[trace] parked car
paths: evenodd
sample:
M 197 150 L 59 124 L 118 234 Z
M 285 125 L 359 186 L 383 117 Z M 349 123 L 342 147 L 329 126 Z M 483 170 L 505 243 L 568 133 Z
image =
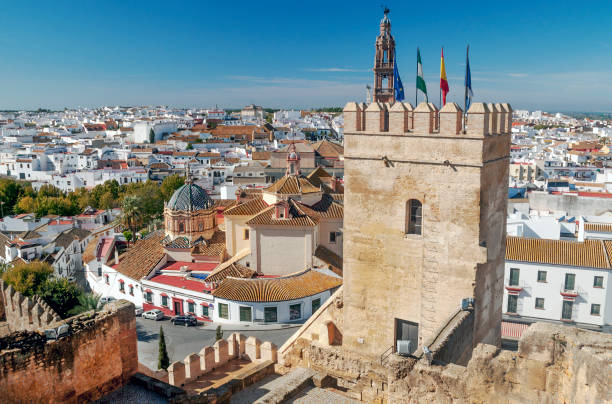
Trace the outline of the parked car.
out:
M 172 318 L 171 321 L 174 325 L 195 326 L 197 325 L 197 320 L 194 316 L 189 314 L 190 315 L 179 315 Z
M 136 307 L 135 310 L 135 316 L 141 316 L 143 313 L 143 309 L 139 307 Z
M 101 297 L 99 300 L 98 304 L 98 308 L 100 308 L 109 303 L 117 300 L 113 297 L 109 296 L 107 297 Z
M 149 319 L 157 321 L 163 319 L 164 315 L 162 311 L 158 309 L 154 309 L 144 312 L 142 315 L 143 318 Z

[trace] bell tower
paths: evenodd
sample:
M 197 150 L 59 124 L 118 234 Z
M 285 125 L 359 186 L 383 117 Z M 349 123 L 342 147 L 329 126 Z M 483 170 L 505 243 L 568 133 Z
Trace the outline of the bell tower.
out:
M 394 91 L 394 77 L 393 77 L 395 57 L 395 42 L 391 32 L 391 24 L 388 15 L 390 10 L 385 8 L 383 17 L 380 23 L 380 32 L 376 40 L 375 47 L 374 78 L 374 102 L 387 102 L 391 103 L 395 100 Z

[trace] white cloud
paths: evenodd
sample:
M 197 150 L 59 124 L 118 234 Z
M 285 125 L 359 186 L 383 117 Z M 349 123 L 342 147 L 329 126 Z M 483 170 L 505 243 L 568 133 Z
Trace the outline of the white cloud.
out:
M 519 78 L 527 77 L 529 75 L 525 73 L 508 73 L 508 76 L 512 77 Z

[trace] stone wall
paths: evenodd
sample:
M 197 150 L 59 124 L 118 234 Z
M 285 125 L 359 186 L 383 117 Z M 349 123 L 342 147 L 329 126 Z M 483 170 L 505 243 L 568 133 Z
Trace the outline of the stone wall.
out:
M 476 347 L 467 366 L 450 365 L 444 366 L 431 366 L 421 362 L 415 365 L 406 377 L 390 382 L 388 399 L 390 403 L 443 402 L 474 403 L 562 403 L 603 403 L 612 401 L 612 335 L 544 323 L 536 323 L 525 332 L 520 340 L 518 352 L 504 351 L 494 346 L 481 344 Z
M 95 400 L 126 383 L 138 368 L 136 327 L 133 304 L 123 300 L 107 305 L 104 311 L 95 314 L 91 312 L 52 324 L 58 326 L 65 323 L 70 324 L 73 334 L 56 341 L 46 341 L 43 335 L 36 332 L 20 332 L 26 336 L 20 339 L 16 333 L 0 339 L 0 347 L 8 348 L 0 351 L 0 403 L 45 402 L 81 403 Z
M 29 330 L 42 330 L 50 324 L 61 320 L 59 316 L 44 300 L 37 296 L 25 297 L 19 292 L 13 289 L 12 285 L 6 285 L 0 278 L 0 305 L 4 314 L 6 325 L 10 331 Z

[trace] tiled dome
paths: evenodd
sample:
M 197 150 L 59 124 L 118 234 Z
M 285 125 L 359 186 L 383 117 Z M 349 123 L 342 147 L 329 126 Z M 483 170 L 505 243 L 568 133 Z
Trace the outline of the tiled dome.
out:
M 193 211 L 203 209 L 209 209 L 213 206 L 213 202 L 204 189 L 199 186 L 192 183 L 188 183 L 176 190 L 168 203 L 168 207 L 173 210 L 180 210 Z

